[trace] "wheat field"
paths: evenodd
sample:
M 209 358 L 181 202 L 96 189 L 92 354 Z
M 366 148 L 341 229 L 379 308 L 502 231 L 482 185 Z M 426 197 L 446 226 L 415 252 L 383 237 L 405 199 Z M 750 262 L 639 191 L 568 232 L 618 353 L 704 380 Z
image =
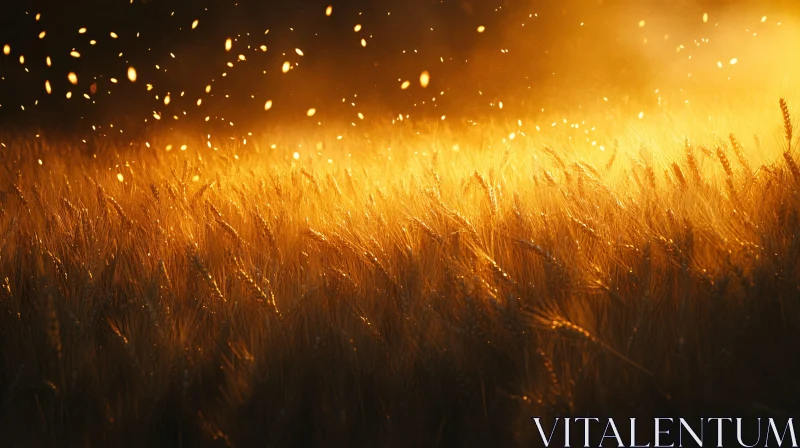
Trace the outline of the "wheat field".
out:
M 671 151 L 656 154 L 626 136 L 589 156 L 566 143 L 518 133 L 512 137 L 501 126 L 386 131 L 381 155 L 360 149 L 376 142 L 349 141 L 336 161 L 282 154 L 265 145 L 234 143 L 210 150 L 199 137 L 184 151 L 156 142 L 123 147 L 101 140 L 86 142 L 39 138 L 3 139 L 0 228 L 0 432 L 12 446 L 302 446 L 530 446 L 537 437 L 531 416 L 585 415 L 638 416 L 692 415 L 727 410 L 739 415 L 791 415 L 800 400 L 796 379 L 800 322 L 800 177 L 789 105 L 782 99 L 770 122 L 782 137 L 773 139 L 736 134 L 661 142 Z M 318 153 L 337 143 L 333 138 L 317 145 Z M 456 135 L 475 144 L 456 147 Z

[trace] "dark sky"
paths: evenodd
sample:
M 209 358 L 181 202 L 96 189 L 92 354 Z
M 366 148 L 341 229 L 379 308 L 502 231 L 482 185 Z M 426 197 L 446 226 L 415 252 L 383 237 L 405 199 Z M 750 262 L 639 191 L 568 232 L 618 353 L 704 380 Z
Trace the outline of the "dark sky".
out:
M 10 56 L 0 55 L 0 127 L 23 122 L 43 126 L 87 127 L 98 122 L 136 123 L 153 122 L 153 110 L 162 115 L 161 125 L 178 115 L 181 123 L 203 123 L 207 115 L 214 122 L 298 119 L 311 107 L 317 108 L 320 120 L 351 119 L 354 110 L 384 112 L 386 116 L 409 112 L 418 116 L 469 113 L 495 100 L 504 100 L 509 111 L 563 98 L 564 103 L 586 92 L 614 89 L 631 95 L 650 87 L 646 80 L 658 71 L 640 48 L 631 43 L 639 16 L 656 22 L 667 17 L 693 17 L 694 22 L 678 20 L 669 26 L 688 33 L 701 10 L 720 11 L 746 7 L 768 8 L 765 1 L 615 0 L 268 0 L 211 1 L 185 0 L 96 0 L 60 1 L 23 1 L 0 9 L 0 45 L 11 45 Z M 423 69 L 431 73 L 431 86 L 421 90 L 418 80 Z M 138 81 L 130 84 L 125 77 L 129 65 L 137 68 Z M 286 75 L 280 71 L 284 61 L 300 64 Z M 66 75 L 72 71 L 78 75 L 78 85 L 70 85 Z M 226 52 L 223 46 L 227 37 L 235 39 L 232 51 Z M 264 101 L 273 100 L 274 106 L 265 119 Z M 412 81 L 412 89 L 399 90 L 400 80 Z M 52 96 L 45 93 L 45 81 L 52 83 Z M 333 15 L 325 17 L 327 5 L 333 5 Z M 168 91 L 172 101 L 168 106 L 162 101 Z M 72 49 L 81 53 L 80 59 L 69 56 Z M 773 1 L 769 4 L 786 6 L 786 1 Z M 480 25 L 487 27 L 485 33 L 475 31 Z M 191 30 L 192 21 L 199 20 L 197 29 Z M 50 55 L 52 68 L 44 63 Z M 241 53 L 247 60 L 236 61 Z
M 304 112 L 310 107 L 337 109 L 345 97 L 365 106 L 393 108 L 412 105 L 423 98 L 401 92 L 397 78 L 416 80 L 422 70 L 430 70 L 439 89 L 441 78 L 448 70 L 458 72 L 469 58 L 479 36 L 475 29 L 480 24 L 490 29 L 505 16 L 493 10 L 504 7 L 504 0 L 445 2 L 428 0 L 338 1 L 222 1 L 214 2 L 159 0 L 129 2 L 125 0 L 32 1 L 2 9 L 0 20 L 0 45 L 10 44 L 12 53 L 0 59 L 0 102 L 5 120 L 23 119 L 70 122 L 81 116 L 94 118 L 123 112 L 136 117 L 151 115 L 151 110 L 172 114 L 186 110 L 200 117 L 194 102 L 202 97 L 209 114 L 240 119 L 272 98 L 276 113 Z M 138 83 L 129 84 L 124 77 L 128 66 L 137 67 Z M 93 104 L 81 97 L 96 82 L 100 92 L 92 95 Z M 288 75 L 280 71 L 284 61 L 301 64 Z M 157 93 L 162 99 L 166 92 L 171 92 L 171 108 L 154 99 Z M 70 85 L 66 75 L 74 71 L 80 79 L 77 86 Z M 233 51 L 224 52 L 224 42 L 229 36 L 235 40 Z M 54 94 L 46 95 L 44 81 L 49 80 Z M 325 17 L 325 7 L 333 5 L 333 15 Z M 203 88 L 211 83 L 213 92 L 207 96 Z M 260 45 L 268 45 L 266 54 L 256 50 Z M 68 54 L 74 49 L 82 55 L 76 59 Z M 63 96 L 69 89 L 74 95 L 70 101 Z M 247 62 L 236 62 L 239 54 L 245 55 Z M 354 25 L 363 24 L 362 32 L 354 32 Z M 53 67 L 46 67 L 46 57 L 50 55 Z M 197 29 L 191 30 L 193 20 L 200 20 Z M 360 38 L 368 40 L 367 48 L 361 47 Z M 301 48 L 305 56 L 296 55 L 294 48 Z M 150 93 L 144 89 L 146 83 L 154 85 Z M 80 27 L 87 27 L 86 34 L 77 34 Z M 42 29 L 47 33 L 42 40 L 37 37 Z M 25 65 L 18 62 L 19 55 L 25 56 Z M 120 37 L 113 39 L 108 34 L 113 31 Z M 121 81 L 110 85 L 111 76 Z M 446 57 L 448 67 L 438 60 Z

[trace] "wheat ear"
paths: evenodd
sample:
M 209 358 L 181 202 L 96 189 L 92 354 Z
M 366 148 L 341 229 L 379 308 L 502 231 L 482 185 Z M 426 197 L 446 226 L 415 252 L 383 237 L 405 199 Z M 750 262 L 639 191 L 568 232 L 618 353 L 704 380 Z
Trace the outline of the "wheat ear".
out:
M 787 140 L 787 152 L 791 151 L 792 140 L 793 136 L 793 128 L 791 123 L 791 119 L 787 103 L 785 99 L 781 98 L 779 102 L 783 117 L 784 125 L 785 136 Z

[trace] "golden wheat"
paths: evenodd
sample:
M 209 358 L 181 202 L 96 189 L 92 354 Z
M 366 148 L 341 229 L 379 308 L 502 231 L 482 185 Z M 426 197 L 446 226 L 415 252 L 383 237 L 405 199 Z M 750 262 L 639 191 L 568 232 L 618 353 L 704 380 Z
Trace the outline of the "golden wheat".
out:
M 273 433 L 272 445 L 364 445 L 358 434 L 376 434 L 385 443 L 405 446 L 470 445 L 451 433 L 508 434 L 504 441 L 481 439 L 482 446 L 529 445 L 537 436 L 528 418 L 595 411 L 604 393 L 625 399 L 608 402 L 609 412 L 662 411 L 653 394 L 679 394 L 678 412 L 705 405 L 697 390 L 741 402 L 762 400 L 779 409 L 796 399 L 790 379 L 797 366 L 792 353 L 800 315 L 796 298 L 800 169 L 790 147 L 757 143 L 751 153 L 730 133 L 730 151 L 711 134 L 673 142 L 671 135 L 631 155 L 627 149 L 638 136 L 617 135 L 609 155 L 578 139 L 518 140 L 495 151 L 448 151 L 454 144 L 446 134 L 393 131 L 409 145 L 392 145 L 392 159 L 378 157 L 365 142 L 346 147 L 347 163 L 321 163 L 314 154 L 300 160 L 231 150 L 129 155 L 148 163 L 135 173 L 124 167 L 125 183 L 104 173 L 119 162 L 114 154 L 84 155 L 68 146 L 43 149 L 48 171 L 19 146 L 0 149 L 0 166 L 7 179 L 0 214 L 0 378 L 0 421 L 24 422 L 81 435 L 74 445 L 160 445 L 162 430 L 169 445 L 246 444 L 263 433 Z M 789 105 L 781 100 L 784 122 L 772 124 L 791 143 Z M 734 371 L 752 387 L 746 393 L 722 379 Z M 771 397 L 768 382 L 787 386 L 787 401 Z M 435 148 L 424 156 L 415 142 L 428 137 Z M 499 142 L 507 133 L 487 128 L 485 139 Z M 751 374 L 750 365 L 768 365 L 768 371 Z M 86 401 L 86 416 L 70 404 Z

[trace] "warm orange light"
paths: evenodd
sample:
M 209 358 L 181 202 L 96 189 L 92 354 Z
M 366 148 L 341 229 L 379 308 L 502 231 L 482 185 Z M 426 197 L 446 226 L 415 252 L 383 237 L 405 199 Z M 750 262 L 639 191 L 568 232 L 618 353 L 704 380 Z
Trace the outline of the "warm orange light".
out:
M 428 71 L 423 71 L 420 76 L 420 85 L 424 88 L 426 88 L 429 84 L 430 80 L 430 76 Z

